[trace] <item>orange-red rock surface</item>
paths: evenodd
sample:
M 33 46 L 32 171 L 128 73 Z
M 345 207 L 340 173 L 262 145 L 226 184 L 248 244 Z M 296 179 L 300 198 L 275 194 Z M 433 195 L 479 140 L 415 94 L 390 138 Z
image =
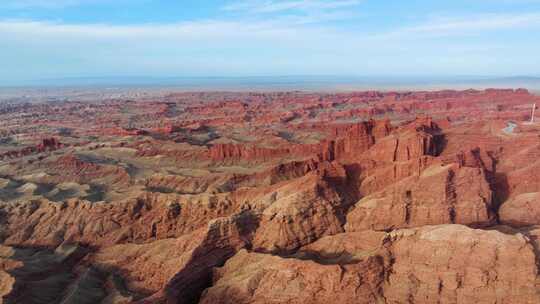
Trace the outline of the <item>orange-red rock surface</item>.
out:
M 5 104 L 0 107 L 0 303 L 388 303 L 540 303 L 540 123 L 530 123 L 531 105 L 540 99 L 526 90 L 490 90 L 478 91 L 314 93 L 175 93 L 151 99 L 132 100 L 112 99 Z

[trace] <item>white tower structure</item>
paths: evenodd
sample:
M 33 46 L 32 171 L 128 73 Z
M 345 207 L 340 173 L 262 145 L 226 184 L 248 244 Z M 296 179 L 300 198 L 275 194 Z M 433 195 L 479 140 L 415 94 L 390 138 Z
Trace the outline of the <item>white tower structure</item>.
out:
M 531 119 L 531 123 L 534 123 L 535 116 L 536 104 L 536 102 L 533 106 L 532 110 Z

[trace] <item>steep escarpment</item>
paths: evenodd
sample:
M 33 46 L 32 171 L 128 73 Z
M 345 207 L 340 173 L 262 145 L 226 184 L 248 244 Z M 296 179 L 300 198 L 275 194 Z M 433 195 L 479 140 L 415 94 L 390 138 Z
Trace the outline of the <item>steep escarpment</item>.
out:
M 379 291 L 384 279 L 384 269 L 382 263 L 376 258 L 369 258 L 354 264 L 344 265 L 322 265 L 309 260 L 286 259 L 280 257 L 254 253 L 248 253 L 244 249 L 227 262 L 224 267 L 217 270 L 214 276 L 216 281 L 213 286 L 204 293 L 201 302 L 206 304 L 213 303 L 326 303 L 330 302 L 349 303 L 375 303 L 383 299 Z
M 354 124 L 346 124 L 343 126 L 335 126 L 328 131 L 328 138 L 320 143 L 316 144 L 295 144 L 284 147 L 260 147 L 249 144 L 217 144 L 210 147 L 208 151 L 209 157 L 215 161 L 265 161 L 288 157 L 302 157 L 317 156 L 323 160 L 331 161 L 348 157 L 353 157 L 362 153 L 375 144 L 376 140 L 385 137 L 391 132 L 392 128 L 389 121 L 371 121 Z
M 124 289 L 122 285 L 118 283 L 119 278 L 111 273 L 102 272 L 92 267 L 81 266 L 77 265 L 86 254 L 88 249 L 73 245 L 63 245 L 53 250 L 25 248 L 17 248 L 4 246 L 0 246 L 0 260 L 1 264 L 0 277 L 0 289 L 3 303 L 96 303 L 109 301 L 115 303 L 127 303 L 133 299 L 135 295 Z
M 453 303 L 487 303 L 494 302 L 509 303 L 513 302 L 526 303 L 538 303 L 538 292 L 536 288 L 537 268 L 532 262 L 535 258 L 534 252 L 526 237 L 520 234 L 508 235 L 495 231 L 472 230 L 461 226 L 436 226 L 423 228 L 415 231 L 399 231 L 390 236 L 395 239 L 392 254 L 393 259 L 392 272 L 384 289 L 386 298 L 389 303 L 400 303 L 410 300 L 414 302 L 426 302 L 439 301 Z M 438 252 L 437 256 L 433 258 L 433 252 Z
M 45 138 L 41 140 L 41 142 L 34 146 L 31 146 L 20 149 L 16 149 L 0 153 L 0 160 L 6 160 L 19 158 L 30 155 L 43 153 L 44 152 L 49 152 L 54 151 L 60 149 L 65 146 L 56 138 L 53 137 L 49 138 Z
M 348 201 L 346 197 L 341 196 L 331 183 L 336 183 L 336 179 L 341 178 L 341 182 L 345 182 L 346 177 L 343 168 L 330 168 L 333 172 L 324 172 L 323 176 L 316 174 L 309 174 L 284 186 L 271 194 L 271 204 L 262 211 L 260 222 L 253 241 L 253 248 L 257 251 L 280 253 L 290 252 L 325 235 L 330 235 L 342 232 L 342 225 Z
M 420 176 L 409 177 L 378 192 L 365 197 L 356 203 L 354 209 L 348 214 L 346 230 L 350 231 L 371 230 L 390 230 L 398 228 L 420 227 L 426 225 L 449 224 L 462 224 L 474 226 L 488 226 L 494 222 L 494 214 L 491 200 L 492 194 L 488 184 L 484 177 L 485 175 L 481 168 L 460 167 L 456 164 L 444 165 L 434 165 L 424 170 Z
M 439 225 L 415 229 L 397 230 L 390 233 L 348 233 L 324 238 L 302 249 L 296 258 L 284 258 L 240 251 L 221 268 L 216 269 L 214 285 L 203 293 L 202 303 L 324 303 L 335 301 L 342 303 L 474 303 L 513 303 L 535 303 L 539 300 L 536 285 L 537 272 L 533 248 L 522 234 L 507 235 L 497 231 L 476 230 L 459 225 Z

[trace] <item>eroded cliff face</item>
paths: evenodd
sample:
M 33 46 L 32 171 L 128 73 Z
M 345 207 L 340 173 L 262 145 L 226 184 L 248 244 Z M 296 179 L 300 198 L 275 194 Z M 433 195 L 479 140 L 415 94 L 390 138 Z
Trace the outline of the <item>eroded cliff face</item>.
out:
M 488 226 L 495 222 L 493 208 L 491 200 L 492 194 L 482 168 L 459 167 L 456 163 L 444 166 L 440 165 L 434 165 L 427 168 L 418 176 L 412 176 L 388 187 L 381 191 L 362 198 L 348 214 L 346 227 L 347 231 L 380 230 L 386 231 L 398 228 L 407 228 L 450 223 L 474 226 Z
M 346 124 L 326 130 L 329 134 L 329 138 L 317 144 L 293 144 L 283 148 L 267 147 L 258 147 L 248 144 L 216 144 L 209 148 L 208 153 L 209 157 L 214 161 L 219 162 L 259 162 L 288 157 L 303 157 L 315 155 L 325 161 L 332 161 L 347 158 L 356 157 L 366 151 L 375 144 L 377 140 L 385 137 L 391 133 L 392 127 L 389 121 L 377 121 L 371 120 L 366 122 L 351 124 Z
M 518 126 L 510 133 L 506 127 L 509 117 L 516 119 L 533 96 L 525 91 L 490 90 L 395 93 L 369 92 L 322 96 L 297 96 L 291 93 L 248 94 L 245 101 L 214 101 L 215 95 L 181 95 L 200 104 L 174 102 L 142 104 L 139 108 L 130 103 L 110 104 L 106 111 L 143 111 L 143 117 L 164 120 L 174 117 L 175 121 L 157 126 L 148 121 L 133 128 L 144 132 L 108 133 L 109 127 L 91 132 L 107 138 L 100 143 L 69 142 L 67 138 L 42 141 L 26 154 L 11 153 L 8 162 L 0 163 L 0 303 L 413 303 L 540 303 L 537 266 L 540 260 L 540 185 L 537 177 L 540 155 L 539 127 L 514 121 Z M 496 106 L 488 118 L 480 110 Z M 350 122 L 364 113 L 369 119 Z
M 534 250 L 526 237 L 520 234 L 509 235 L 496 231 L 475 230 L 461 225 L 439 225 L 412 229 L 396 230 L 390 233 L 364 232 L 349 232 L 325 238 L 301 249 L 295 258 L 285 258 L 241 251 L 215 271 L 213 286 L 205 291 L 201 303 L 325 303 L 336 301 L 343 303 L 538 303 L 537 274 Z

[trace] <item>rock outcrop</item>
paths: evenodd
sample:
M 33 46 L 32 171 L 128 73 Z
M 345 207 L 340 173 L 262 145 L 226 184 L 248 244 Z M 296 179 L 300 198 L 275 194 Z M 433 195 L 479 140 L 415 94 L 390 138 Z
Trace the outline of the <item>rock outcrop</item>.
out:
M 539 303 L 540 299 L 536 286 L 537 270 L 533 248 L 522 234 L 508 235 L 495 231 L 472 230 L 463 226 L 443 225 L 391 233 L 393 262 L 392 269 L 384 288 L 384 293 L 387 303 Z
M 107 287 L 107 281 L 111 279 L 109 274 L 100 272 L 90 267 L 74 267 L 83 258 L 88 249 L 73 245 L 66 244 L 53 250 L 34 248 L 19 248 L 0 246 L 0 303 L 27 303 L 31 304 L 46 303 L 78 303 L 87 304 L 105 302 L 109 299 L 113 303 L 126 303 L 133 298 L 129 295 L 121 296 L 118 289 L 112 284 Z
M 210 289 L 206 290 L 200 303 L 208 304 L 231 303 L 299 303 L 376 303 L 382 301 L 380 289 L 384 279 L 384 269 L 380 259 L 372 258 L 350 265 L 323 265 L 306 260 L 287 259 L 275 256 L 253 253 L 242 250 L 226 263 L 224 267 L 217 270 L 214 276 L 215 283 Z
M 519 227 L 536 225 L 540 225 L 540 192 L 536 192 L 534 193 L 526 193 L 515 196 L 504 203 L 499 210 L 499 218 L 501 223 L 513 226 L 514 227 Z
M 61 143 L 60 143 L 58 139 L 54 137 L 49 138 L 45 138 L 41 140 L 41 142 L 34 146 L 30 146 L 22 149 L 13 150 L 1 153 L 0 154 L 0 160 L 8 159 L 12 159 L 19 158 L 34 154 L 55 151 L 65 146 Z
M 55 247 L 66 242 L 77 242 L 99 247 L 128 242 L 140 243 L 158 239 L 177 237 L 205 226 L 210 220 L 234 214 L 232 202 L 225 197 L 221 199 L 207 196 L 195 197 L 190 200 L 181 201 L 179 196 L 174 194 L 154 194 L 144 193 L 136 199 L 131 199 L 111 204 L 104 202 L 93 203 L 74 199 L 59 203 L 46 200 L 38 200 L 26 203 L 17 203 L 4 205 L 0 204 L 0 213 L 4 215 L 5 222 L 3 226 L 5 244 L 31 246 L 42 246 Z
M 249 216 L 244 214 L 228 218 L 221 218 L 210 222 L 207 227 L 198 230 L 175 239 L 166 239 L 144 244 L 125 244 L 104 248 L 87 260 L 103 271 L 114 272 L 122 276 L 128 289 L 146 296 L 137 303 L 192 303 L 197 300 L 203 289 L 211 282 L 212 268 L 221 265 L 238 250 L 244 247 L 249 238 L 253 223 Z
M 329 138 L 317 144 L 295 144 L 282 147 L 262 147 L 251 144 L 216 144 L 211 146 L 208 151 L 208 155 L 212 160 L 217 162 L 260 161 L 267 161 L 291 156 L 300 157 L 312 157 L 317 156 L 324 161 L 332 161 L 340 159 L 355 157 L 366 151 L 375 144 L 376 140 L 383 138 L 390 134 L 392 127 L 388 121 L 377 121 L 371 120 L 366 122 L 339 127 L 335 127 L 329 131 Z
M 282 253 L 289 252 L 313 241 L 322 236 L 342 232 L 342 221 L 344 217 L 344 211 L 343 200 L 330 184 L 316 173 L 310 173 L 304 177 L 289 183 L 271 194 L 271 204 L 262 212 L 260 222 L 253 241 L 254 250 L 260 251 Z
M 366 232 L 341 234 L 324 238 L 302 249 L 296 259 L 240 251 L 215 273 L 213 286 L 205 291 L 201 303 L 326 303 L 330 302 L 351 303 L 537 303 L 540 299 L 536 286 L 537 271 L 533 246 L 523 234 L 508 235 L 498 231 L 475 230 L 462 225 L 441 225 L 411 229 L 399 230 L 389 233 Z
M 382 191 L 363 198 L 355 204 L 354 208 L 347 216 L 347 223 L 345 227 L 346 231 L 379 230 L 390 230 L 398 228 L 420 227 L 426 225 L 449 224 L 463 224 L 473 226 L 486 226 L 494 222 L 494 214 L 491 202 L 491 191 L 481 168 L 459 167 L 456 163 L 444 166 L 434 165 L 426 169 L 420 176 L 410 177 L 390 186 Z

